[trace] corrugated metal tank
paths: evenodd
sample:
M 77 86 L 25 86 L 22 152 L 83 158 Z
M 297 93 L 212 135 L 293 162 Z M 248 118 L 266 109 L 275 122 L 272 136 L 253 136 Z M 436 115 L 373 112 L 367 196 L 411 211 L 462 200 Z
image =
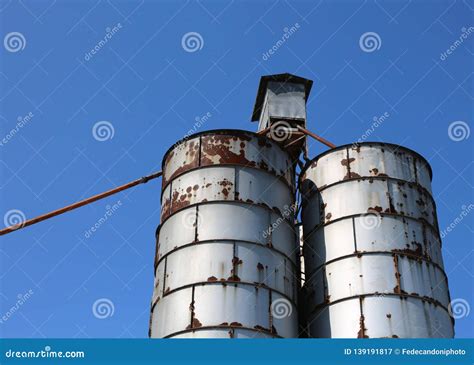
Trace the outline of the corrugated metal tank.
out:
M 401 146 L 379 143 L 364 143 L 338 147 L 320 155 L 310 162 L 302 173 L 300 181 L 303 199 L 302 218 L 304 233 L 304 253 L 306 272 L 307 314 L 306 327 L 311 337 L 353 338 L 394 337 L 406 338 L 429 337 L 453 337 L 453 321 L 448 312 L 450 298 L 441 255 L 441 246 L 435 204 L 431 195 L 431 170 L 427 161 L 417 153 Z
M 163 171 L 161 223 L 158 228 L 155 267 L 155 282 L 150 321 L 150 337 L 212 338 L 217 337 L 298 337 L 298 323 L 296 307 L 299 281 L 298 242 L 294 224 L 294 168 L 288 155 L 274 142 L 251 132 L 232 130 L 214 130 L 193 135 L 175 144 L 163 157 Z

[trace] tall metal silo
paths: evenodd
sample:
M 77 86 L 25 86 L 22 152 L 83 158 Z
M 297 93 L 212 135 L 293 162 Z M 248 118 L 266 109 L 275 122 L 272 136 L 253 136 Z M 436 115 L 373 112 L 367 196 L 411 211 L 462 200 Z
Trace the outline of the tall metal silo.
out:
M 383 143 L 363 143 L 356 145 L 346 145 L 328 151 L 318 156 L 310 162 L 302 173 L 300 182 L 303 198 L 302 219 L 304 230 L 304 253 L 306 272 L 307 309 L 309 314 L 306 320 L 307 329 L 311 337 L 353 338 L 394 337 L 406 338 L 429 337 L 453 337 L 453 321 L 448 312 L 450 298 L 441 255 L 441 245 L 435 205 L 431 193 L 431 170 L 427 161 L 417 153 L 401 146 Z
M 297 300 L 299 281 L 298 244 L 294 223 L 294 167 L 289 155 L 274 142 L 255 133 L 236 130 L 214 130 L 193 135 L 175 144 L 164 156 L 163 169 L 161 224 L 158 228 L 155 267 L 155 282 L 150 321 L 150 337 L 198 338 L 221 337 L 298 337 Z

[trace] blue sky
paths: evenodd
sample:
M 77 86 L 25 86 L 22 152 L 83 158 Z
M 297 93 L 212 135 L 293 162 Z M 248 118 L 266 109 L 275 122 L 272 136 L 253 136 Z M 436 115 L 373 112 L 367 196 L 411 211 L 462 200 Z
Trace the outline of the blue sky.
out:
M 473 223 L 473 145 L 470 133 L 473 121 L 473 5 L 468 1 L 201 1 L 24 1 L 0 1 L 0 89 L 1 167 L 1 216 L 7 220 L 22 212 L 28 219 L 160 169 L 162 156 L 168 147 L 195 127 L 196 118 L 208 117 L 199 130 L 222 128 L 257 129 L 250 119 L 260 75 L 288 72 L 315 80 L 308 104 L 309 128 L 336 144 L 352 143 L 373 127 L 372 140 L 403 144 L 428 158 L 434 171 L 433 191 L 437 204 L 441 231 L 454 224 L 443 240 L 443 253 L 452 299 L 458 299 L 469 311 L 456 321 L 456 337 L 473 337 L 474 276 Z M 155 181 L 32 227 L 2 237 L 0 248 L 0 314 L 6 314 L 22 295 L 20 308 L 0 324 L 1 337 L 147 337 L 150 303 L 153 285 L 154 233 L 159 222 L 160 184 Z M 94 315 L 93 306 L 102 300 L 114 313 L 103 320 Z M 109 209 L 114 211 L 88 239 L 86 233 Z M 309 151 L 313 157 L 326 147 L 313 143 Z M 383 123 L 374 128 L 374 119 L 388 114 Z M 264 56 L 274 45 L 276 49 L 271 56 Z M 275 46 L 284 36 L 285 43 Z

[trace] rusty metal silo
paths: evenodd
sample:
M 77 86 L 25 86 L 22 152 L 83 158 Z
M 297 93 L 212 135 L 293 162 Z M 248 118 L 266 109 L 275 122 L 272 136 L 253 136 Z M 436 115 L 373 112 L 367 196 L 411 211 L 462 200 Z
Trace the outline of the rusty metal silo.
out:
M 450 299 L 441 254 L 441 245 L 435 205 L 431 193 L 431 170 L 427 161 L 415 152 L 403 147 L 385 143 L 364 143 L 356 145 L 346 145 L 328 151 L 310 161 L 303 172 L 300 181 L 303 198 L 302 220 L 304 229 L 304 252 L 306 271 L 307 311 L 306 326 L 311 337 L 342 337 L 346 338 L 385 337 L 413 338 L 420 337 L 453 337 L 453 322 L 448 311 Z
M 150 337 L 194 338 L 225 337 L 298 337 L 297 300 L 299 281 L 298 244 L 294 223 L 294 167 L 289 155 L 274 142 L 255 133 L 236 130 L 214 130 L 193 135 L 173 146 L 165 155 L 163 161 L 163 177 L 161 223 L 157 231 L 157 244 L 155 266 L 155 282 L 150 323 Z

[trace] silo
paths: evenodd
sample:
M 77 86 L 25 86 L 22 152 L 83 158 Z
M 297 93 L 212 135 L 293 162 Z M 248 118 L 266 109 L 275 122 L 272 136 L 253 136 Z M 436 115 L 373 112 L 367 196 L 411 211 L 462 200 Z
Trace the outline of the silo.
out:
M 297 298 L 299 281 L 298 244 L 294 223 L 294 166 L 288 154 L 273 141 L 251 132 L 235 130 L 214 130 L 193 135 L 175 144 L 165 155 L 163 161 L 163 173 L 161 223 L 158 228 L 155 267 L 155 282 L 150 321 L 150 337 L 196 338 L 237 337 L 298 337 Z
M 303 197 L 302 219 L 304 232 L 304 253 L 306 273 L 307 311 L 306 325 L 311 337 L 352 338 L 370 338 L 393 337 L 407 338 L 428 337 L 453 337 L 453 321 L 448 312 L 450 299 L 441 254 L 441 244 L 435 206 L 431 193 L 431 170 L 427 161 L 416 152 L 400 146 L 383 143 L 363 143 L 356 145 L 346 145 L 325 152 L 308 163 L 301 175 L 300 184 Z

